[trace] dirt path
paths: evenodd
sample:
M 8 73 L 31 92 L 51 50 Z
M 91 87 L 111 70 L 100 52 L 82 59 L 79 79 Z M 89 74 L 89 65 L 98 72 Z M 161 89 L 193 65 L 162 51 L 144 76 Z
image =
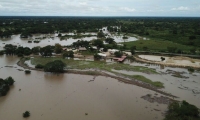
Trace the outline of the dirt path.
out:
M 153 86 L 149 84 L 140 82 L 135 79 L 131 79 L 131 80 L 117 76 L 111 75 L 101 71 L 99 71 L 94 75 L 97 76 L 103 76 L 113 78 L 121 82 L 128 84 L 136 85 L 137 86 L 151 90 L 164 95 L 168 96 L 169 97 L 176 98 L 178 97 L 171 94 L 165 92 L 161 90 L 160 89 Z M 44 71 L 41 69 L 33 68 L 28 66 L 24 64 L 25 60 L 25 59 L 22 58 L 21 60 L 17 62 L 17 65 L 23 67 L 24 69 L 35 70 L 40 71 Z M 72 70 L 68 70 L 64 72 L 67 73 L 77 74 L 86 75 L 91 75 L 87 73 L 89 71 L 82 71 Z

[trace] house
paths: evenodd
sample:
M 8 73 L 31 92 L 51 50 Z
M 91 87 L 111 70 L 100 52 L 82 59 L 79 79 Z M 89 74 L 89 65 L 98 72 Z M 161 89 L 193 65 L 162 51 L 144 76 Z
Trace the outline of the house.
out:
M 123 56 L 120 58 L 113 58 L 113 59 L 118 61 L 119 62 L 123 62 L 126 58 L 128 56 Z
M 82 51 L 86 51 L 88 50 L 84 47 L 79 47 L 79 49 L 77 50 Z
M 107 55 L 102 53 L 98 53 L 99 56 L 106 57 Z
M 108 53 L 109 51 L 111 54 L 115 54 L 113 53 L 120 51 L 116 49 L 108 49 Z

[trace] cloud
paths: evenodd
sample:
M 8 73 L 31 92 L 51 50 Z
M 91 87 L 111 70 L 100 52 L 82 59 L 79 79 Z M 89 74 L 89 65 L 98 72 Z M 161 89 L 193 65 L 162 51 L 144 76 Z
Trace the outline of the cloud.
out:
M 119 9 L 129 12 L 135 12 L 136 10 L 134 8 L 122 7 Z
M 177 8 L 172 8 L 171 10 L 186 11 L 191 9 L 187 8 L 189 7 L 185 7 L 181 6 Z
M 29 15 L 29 16 L 33 15 L 46 16 L 44 15 L 57 16 L 161 16 L 175 16 L 182 15 L 184 10 L 185 11 L 190 11 L 183 14 L 186 16 L 191 16 L 192 11 L 194 16 L 200 16 L 199 11 L 200 13 L 200 0 L 193 1 L 183 0 L 153 0 L 150 2 L 147 0 L 114 0 L 116 1 L 110 0 L 55 0 L 19 0 L 0 0 L 0 14 L 1 16 L 6 15 Z

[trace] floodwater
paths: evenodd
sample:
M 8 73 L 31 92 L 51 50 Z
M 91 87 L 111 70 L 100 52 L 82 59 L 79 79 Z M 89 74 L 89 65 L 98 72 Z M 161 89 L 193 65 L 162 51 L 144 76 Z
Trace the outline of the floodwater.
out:
M 185 68 L 178 68 L 166 67 L 154 64 L 150 64 L 135 62 L 125 61 L 126 64 L 129 64 L 135 66 L 141 66 L 151 68 L 156 70 L 159 74 L 152 74 L 136 72 L 121 70 L 120 71 L 114 70 L 113 71 L 122 73 L 130 75 L 141 75 L 146 77 L 153 81 L 159 81 L 163 83 L 165 88 L 161 89 L 164 91 L 171 94 L 176 96 L 180 98 L 176 99 L 180 101 L 184 100 L 188 101 L 190 103 L 195 105 L 200 108 L 200 103 L 199 105 L 200 97 L 200 72 L 198 71 L 193 72 L 195 73 L 191 73 Z M 180 77 L 176 77 L 172 75 L 177 75 L 175 74 L 180 74 Z
M 61 41 L 59 37 L 55 37 L 59 34 L 35 34 L 30 38 L 20 38 L 20 37 L 19 33 L 18 35 L 12 35 L 11 38 L 5 38 L 7 39 L 0 38 L 0 50 L 3 50 L 3 48 L 5 45 L 6 44 L 11 44 L 19 46 L 27 47 L 32 48 L 38 46 L 45 47 L 43 46 L 51 45 L 55 45 L 57 43 L 61 44 L 63 46 L 70 45 L 74 42 L 78 42 L 76 41 L 81 40 L 90 41 L 98 38 L 96 36 L 80 38 L 79 39 L 67 38 Z M 117 43 L 122 42 L 127 42 L 139 40 L 137 38 L 133 37 L 129 37 L 128 39 L 124 40 L 123 41 L 122 36 L 112 36 L 115 40 Z M 34 41 L 32 40 L 37 40 L 41 42 L 37 43 L 33 43 L 35 42 L 29 43 L 27 42 L 30 41 Z M 72 33 L 64 33 L 61 35 L 67 35 L 65 34 L 71 35 L 75 35 Z M 82 35 L 89 35 L 87 34 L 96 35 L 95 33 L 94 33 L 86 33 Z M 45 37 L 44 39 L 34 39 L 37 38 L 42 38 Z
M 63 74 L 56 75 L 39 71 L 32 71 L 30 75 L 26 75 L 23 71 L 19 71 L 18 69 L 24 69 L 16 65 L 19 58 L 12 56 L 7 56 L 3 55 L 5 56 L 0 56 L 0 74 L 1 78 L 5 78 L 9 76 L 12 76 L 16 82 L 14 84 L 7 95 L 8 96 L 0 97 L 0 120 L 19 120 L 23 119 L 21 114 L 27 110 L 31 113 L 29 120 L 60 120 L 64 119 L 77 120 L 131 120 L 156 120 L 154 119 L 163 120 L 163 114 L 167 108 L 166 104 L 151 103 L 141 98 L 147 94 L 155 95 L 156 93 L 152 91 L 139 87 L 132 85 L 122 83 L 112 78 L 99 76 L 99 77 L 85 75 Z M 11 67 L 4 67 L 8 65 Z
M 176 57 L 169 57 L 163 56 L 147 55 L 138 55 L 139 57 L 144 59 L 154 61 L 163 63 L 172 64 L 186 66 L 193 66 L 198 67 L 196 66 L 200 67 L 200 60 L 198 59 L 196 59 L 185 57 L 180 56 Z M 163 61 L 161 61 L 161 57 L 163 57 L 166 59 Z

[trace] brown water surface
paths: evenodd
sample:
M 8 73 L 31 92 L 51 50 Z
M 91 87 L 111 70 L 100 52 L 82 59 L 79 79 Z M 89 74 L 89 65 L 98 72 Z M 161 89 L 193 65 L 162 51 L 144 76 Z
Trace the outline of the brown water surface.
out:
M 62 74 L 58 75 L 36 71 L 32 71 L 30 75 L 25 75 L 23 71 L 19 71 L 16 69 L 22 69 L 15 64 L 20 59 L 12 56 L 6 57 L 1 55 L 0 62 L 0 74 L 1 78 L 5 78 L 11 75 L 15 80 L 14 86 L 11 88 L 7 96 L 0 97 L 0 120 L 19 120 L 23 119 L 21 114 L 27 110 L 31 113 L 29 120 L 67 120 L 65 119 L 74 120 L 141 120 L 153 120 L 157 119 L 159 120 L 163 119 L 162 112 L 163 114 L 167 107 L 167 105 L 155 103 L 150 103 L 140 98 L 147 94 L 153 94 L 154 96 L 155 92 L 135 86 L 121 83 L 114 79 L 106 77 L 99 77 L 83 75 L 66 74 Z M 14 66 L 12 67 L 3 67 L 6 65 Z M 95 81 L 88 82 L 93 79 Z

